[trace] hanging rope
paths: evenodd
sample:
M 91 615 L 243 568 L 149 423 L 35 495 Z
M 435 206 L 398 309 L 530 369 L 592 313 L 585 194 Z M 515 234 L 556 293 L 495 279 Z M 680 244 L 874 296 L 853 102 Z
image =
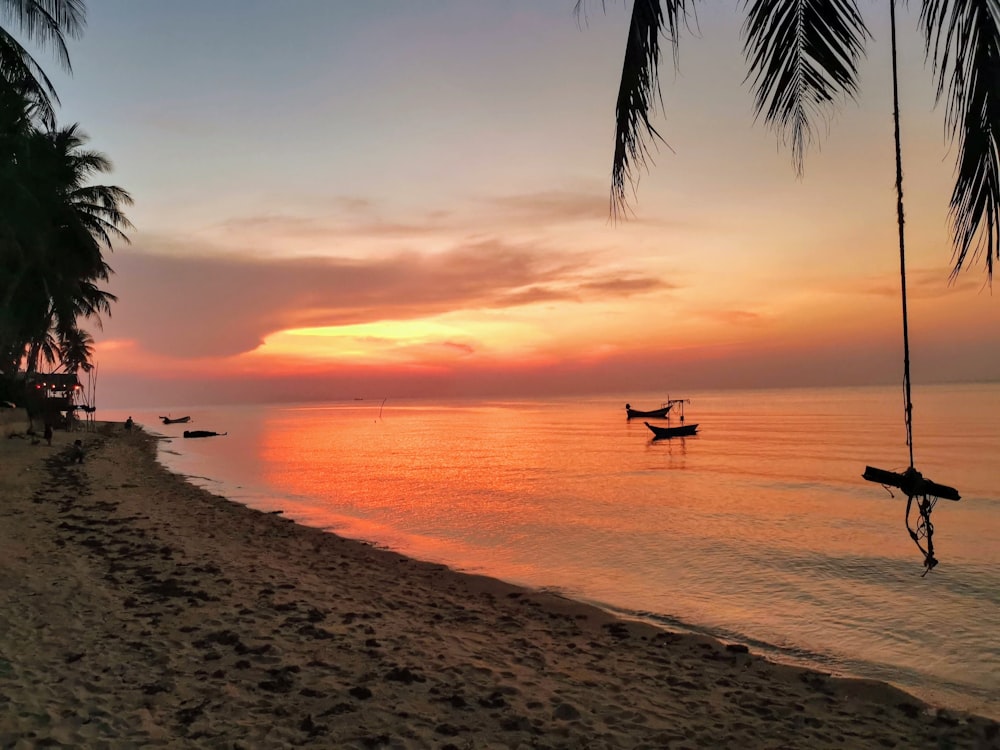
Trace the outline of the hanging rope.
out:
M 936 497 L 925 495 L 917 502 L 918 518 L 915 528 L 910 526 L 910 512 L 916 496 L 908 496 L 906 518 L 907 527 L 911 537 L 918 547 L 923 552 L 925 559 L 925 567 L 923 577 L 938 564 L 934 556 L 933 541 L 933 525 L 930 518 L 930 514 L 937 501 Z M 926 538 L 926 549 L 920 542 Z
M 897 215 L 900 264 L 903 333 L 903 360 L 904 416 L 909 462 L 908 469 L 901 474 L 868 466 L 863 475 L 864 479 L 902 490 L 907 496 L 905 523 L 909 534 L 924 556 L 924 576 L 938 564 L 933 547 L 933 526 L 930 515 L 939 497 L 957 501 L 960 494 L 953 488 L 926 480 L 914 466 L 909 340 L 906 280 L 903 188 L 898 81 L 895 0 L 890 0 L 891 52 L 893 92 L 893 112 L 896 172 Z M 915 507 L 917 511 L 916 521 L 911 524 L 911 512 Z
M 912 402 L 911 389 L 906 278 L 903 188 L 898 80 L 895 0 L 890 0 L 891 54 L 894 116 L 893 114 L 895 149 L 898 232 L 899 244 L 903 335 L 904 371 L 903 378 L 906 439 L 909 455 L 909 468 L 914 469 L 914 458 L 912 428 Z

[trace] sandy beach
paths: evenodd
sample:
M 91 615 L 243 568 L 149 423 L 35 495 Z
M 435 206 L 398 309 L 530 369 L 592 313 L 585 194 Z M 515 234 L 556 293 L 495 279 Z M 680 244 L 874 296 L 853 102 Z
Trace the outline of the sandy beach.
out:
M 411 559 L 247 508 L 192 486 L 155 462 L 155 437 L 106 424 L 96 433 L 56 433 L 52 447 L 13 437 L 0 442 L 0 747 L 433 748 L 1000 748 L 1000 726 L 994 721 L 928 705 L 886 684 L 844 679 L 768 662 L 742 647 L 620 620 L 587 605 Z M 80 437 L 86 446 L 83 464 L 70 462 L 70 445 Z

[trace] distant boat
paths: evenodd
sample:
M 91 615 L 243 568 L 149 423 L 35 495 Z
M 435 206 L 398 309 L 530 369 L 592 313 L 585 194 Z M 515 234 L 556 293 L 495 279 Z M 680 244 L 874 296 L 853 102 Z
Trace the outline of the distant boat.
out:
M 659 408 L 651 410 L 642 410 L 632 409 L 629 403 L 625 404 L 628 419 L 635 418 L 667 418 L 669 413 L 673 406 L 673 402 L 669 401 Z
M 187 423 L 191 421 L 191 416 L 186 416 L 178 418 L 172 418 L 164 416 L 159 417 L 164 425 L 171 424 L 183 423 Z
M 228 434 L 227 432 L 223 433 L 213 432 L 215 431 L 199 430 L 192 431 L 183 431 L 183 438 L 203 438 L 215 436 L 224 436 Z
M 681 437 L 695 435 L 699 424 L 682 425 L 675 427 L 664 427 L 653 425 L 647 422 L 643 422 L 654 434 L 653 440 L 666 439 L 676 437 Z

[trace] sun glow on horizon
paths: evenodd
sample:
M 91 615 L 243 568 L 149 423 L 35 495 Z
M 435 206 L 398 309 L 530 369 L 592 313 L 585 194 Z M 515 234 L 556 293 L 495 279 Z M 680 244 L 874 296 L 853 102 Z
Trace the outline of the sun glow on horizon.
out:
M 427 363 L 475 358 L 491 358 L 527 355 L 545 339 L 544 332 L 523 321 L 445 315 L 434 318 L 407 320 L 389 320 L 340 326 L 289 329 L 268 336 L 253 354 L 263 357 L 290 357 L 348 362 L 352 364 Z

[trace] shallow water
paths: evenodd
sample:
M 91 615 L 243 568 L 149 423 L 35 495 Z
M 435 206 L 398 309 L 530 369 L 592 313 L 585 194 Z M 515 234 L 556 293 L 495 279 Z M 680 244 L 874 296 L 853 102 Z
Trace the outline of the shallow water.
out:
M 1000 718 L 1000 462 L 1000 385 L 929 386 L 915 389 L 915 464 L 928 478 L 960 489 L 961 502 L 940 501 L 933 515 L 938 568 L 922 579 L 922 557 L 904 529 L 905 499 L 860 478 L 866 464 L 902 471 L 908 463 L 899 388 L 880 388 L 690 393 L 686 422 L 701 424 L 696 437 L 654 442 L 641 420 L 626 421 L 622 399 L 438 403 L 362 401 L 313 405 L 170 409 L 171 415 L 192 414 L 192 425 L 161 426 L 156 416 L 167 409 L 131 413 L 146 429 L 179 439 L 184 428 L 229 431 L 224 438 L 164 441 L 160 460 L 208 489 L 265 510 L 282 509 L 292 519 L 453 567 L 564 593 L 630 616 L 743 642 L 773 657 L 831 672 L 886 680 L 932 702 Z M 657 407 L 665 395 L 628 396 L 636 408 Z M 101 418 L 123 420 L 127 412 L 100 414 Z

